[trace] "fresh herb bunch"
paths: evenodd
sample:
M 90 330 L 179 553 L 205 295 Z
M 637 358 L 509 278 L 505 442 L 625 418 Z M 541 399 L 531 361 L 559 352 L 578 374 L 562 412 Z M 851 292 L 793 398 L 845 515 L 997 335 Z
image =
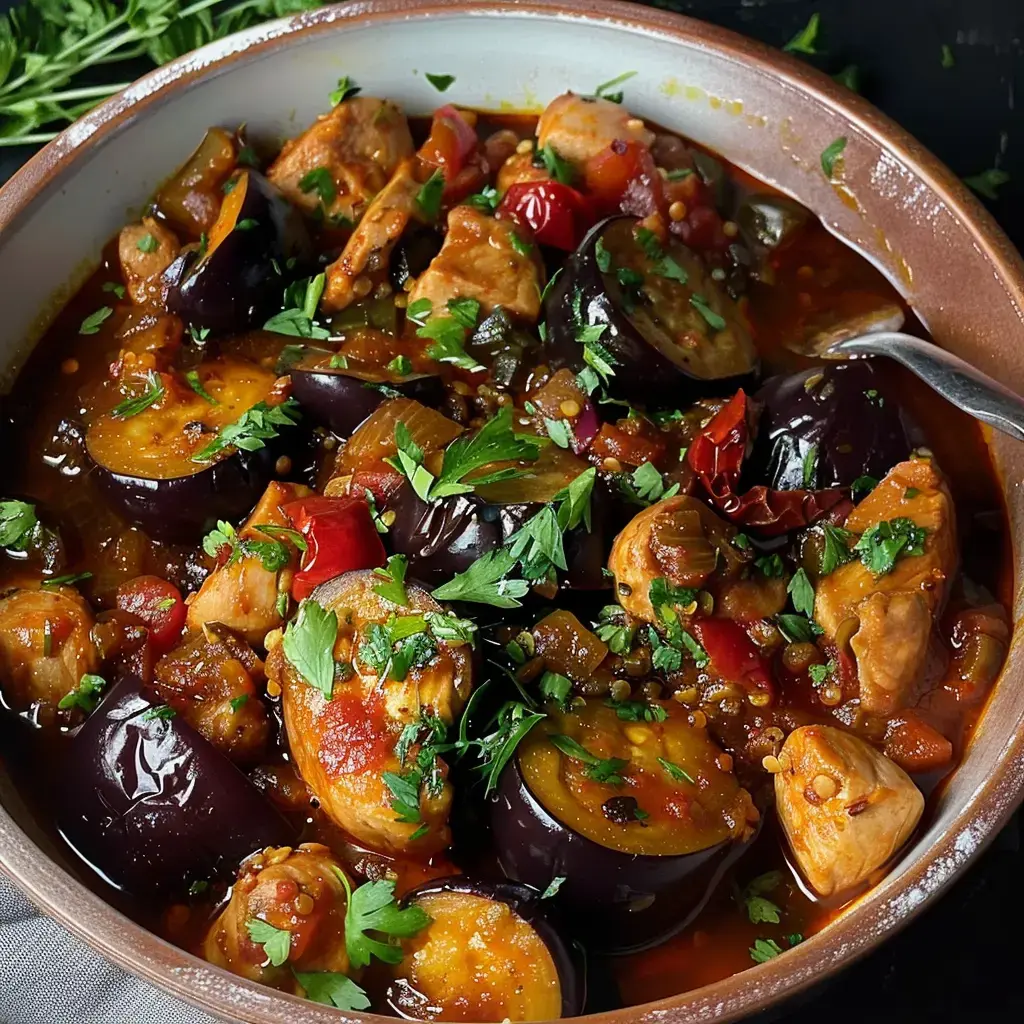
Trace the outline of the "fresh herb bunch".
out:
M 177 0 L 127 0 L 126 4 L 103 0 L 77 0 L 71 4 L 59 0 L 29 0 L 0 17 L 0 145 L 35 144 L 50 141 L 64 124 L 74 121 L 99 102 L 126 87 L 130 81 L 111 81 L 104 67 L 144 58 L 158 66 L 208 43 L 264 21 L 320 6 L 318 0 L 200 0 L 188 4 Z

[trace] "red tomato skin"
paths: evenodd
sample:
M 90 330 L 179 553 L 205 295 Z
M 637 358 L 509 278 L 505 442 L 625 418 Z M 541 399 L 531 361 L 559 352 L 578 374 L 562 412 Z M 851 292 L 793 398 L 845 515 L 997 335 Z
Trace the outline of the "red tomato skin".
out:
M 115 602 L 118 609 L 133 615 L 146 624 L 149 632 L 149 642 L 155 653 L 163 653 L 174 647 L 181 635 L 185 625 L 187 609 L 179 589 L 168 581 L 154 575 L 143 575 L 121 584 L 117 589 Z
M 732 620 L 712 618 L 694 620 L 689 627 L 709 657 L 712 669 L 725 680 L 743 687 L 748 692 L 760 691 L 774 695 L 774 686 L 767 663 L 756 646 L 741 626 Z
M 514 184 L 509 188 L 497 210 L 497 217 L 510 219 L 529 229 L 537 243 L 566 251 L 573 251 L 595 218 L 588 201 L 572 187 L 555 182 L 543 181 Z
M 348 571 L 384 566 L 387 555 L 371 515 L 368 503 L 364 498 L 348 497 L 343 498 L 311 497 L 283 505 L 283 510 L 306 541 L 307 549 L 303 556 L 301 569 L 293 577 L 291 593 L 294 598 L 300 601 L 309 596 L 317 585 Z
M 659 212 L 665 220 L 668 206 L 662 182 L 649 148 L 636 141 L 615 140 L 610 146 L 587 161 L 584 170 L 585 192 L 600 215 L 608 215 L 622 210 L 636 216 L 646 217 Z

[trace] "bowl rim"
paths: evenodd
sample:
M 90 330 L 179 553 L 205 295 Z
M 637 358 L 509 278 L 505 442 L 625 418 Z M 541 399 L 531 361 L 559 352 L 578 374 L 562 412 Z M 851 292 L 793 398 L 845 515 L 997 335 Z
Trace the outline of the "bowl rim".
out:
M 830 107 L 911 169 L 961 221 L 1019 309 L 1024 307 L 1024 262 L 987 210 L 937 158 L 886 115 L 821 72 L 772 47 L 688 16 L 611 0 L 352 0 L 348 4 L 322 7 L 246 30 L 205 46 L 147 74 L 69 127 L 27 162 L 0 190 L 0 233 L 13 229 L 21 215 L 82 157 L 142 117 L 151 106 L 268 51 L 285 48 L 294 40 L 359 24 L 378 24 L 430 17 L 529 15 L 629 29 L 652 37 L 699 47 L 731 62 L 743 62 Z M 907 866 L 898 886 L 883 882 L 823 930 L 780 957 L 698 989 L 649 1003 L 580 1018 L 594 1024 L 678 1024 L 692 1020 L 733 1020 L 764 1009 L 812 987 L 875 948 L 933 903 L 982 851 L 1024 798 L 1024 729 L 1006 743 L 996 765 L 946 829 L 916 861 Z M 366 1024 L 388 1020 L 375 1015 L 337 1011 L 248 981 L 202 961 L 133 922 L 46 857 L 0 805 L 0 868 L 41 910 L 97 952 L 129 972 L 220 1019 L 265 1024 L 287 1019 L 306 1024 Z

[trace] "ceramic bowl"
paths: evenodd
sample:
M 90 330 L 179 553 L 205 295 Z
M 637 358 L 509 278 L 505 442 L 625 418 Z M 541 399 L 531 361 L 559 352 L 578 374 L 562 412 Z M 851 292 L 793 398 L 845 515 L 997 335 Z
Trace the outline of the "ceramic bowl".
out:
M 991 218 L 938 161 L 871 106 L 792 57 L 685 17 L 603 0 L 532 0 L 473 4 L 453 0 L 353 0 L 227 38 L 149 75 L 68 129 L 15 176 L 0 193 L 0 280 L 5 285 L 0 364 L 11 377 L 53 310 L 88 273 L 105 243 L 193 147 L 207 126 L 247 123 L 263 137 L 293 135 L 323 110 L 339 76 L 349 74 L 368 94 L 392 97 L 410 112 L 428 112 L 439 100 L 424 72 L 452 74 L 457 78 L 444 100 L 485 108 L 534 111 L 566 88 L 584 92 L 625 71 L 638 71 L 627 87 L 629 109 L 695 139 L 800 200 L 890 276 L 940 343 L 1023 392 L 1024 266 Z M 685 1021 L 735 1019 L 790 997 L 878 944 L 945 889 L 1004 823 L 1024 791 L 1024 652 L 1016 642 L 965 759 L 923 831 L 881 883 L 835 922 L 784 956 L 697 991 L 590 1019 L 605 1024 L 681 1024 Z M 83 886 L 0 771 L 0 864 L 37 905 L 102 954 L 136 974 L 228 1021 L 305 1023 L 381 1019 L 329 1009 L 243 981 L 172 947 L 127 919 Z M 1005 492 L 1014 539 L 1015 621 L 1019 615 L 1021 567 L 1017 544 L 1024 521 L 1024 446 L 994 437 L 992 447 Z M 820 171 L 819 153 L 840 135 L 846 137 L 844 186 L 832 186 Z

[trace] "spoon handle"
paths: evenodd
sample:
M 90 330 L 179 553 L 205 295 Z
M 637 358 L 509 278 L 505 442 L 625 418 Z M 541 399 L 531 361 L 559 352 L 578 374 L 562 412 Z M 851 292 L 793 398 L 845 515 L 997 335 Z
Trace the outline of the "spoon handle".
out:
M 963 360 L 932 343 L 909 335 L 893 332 L 877 332 L 839 342 L 831 346 L 828 355 L 837 356 L 877 355 L 891 358 L 909 369 L 949 402 L 976 418 L 1019 440 L 1024 440 L 1024 399 L 1000 383 Z

